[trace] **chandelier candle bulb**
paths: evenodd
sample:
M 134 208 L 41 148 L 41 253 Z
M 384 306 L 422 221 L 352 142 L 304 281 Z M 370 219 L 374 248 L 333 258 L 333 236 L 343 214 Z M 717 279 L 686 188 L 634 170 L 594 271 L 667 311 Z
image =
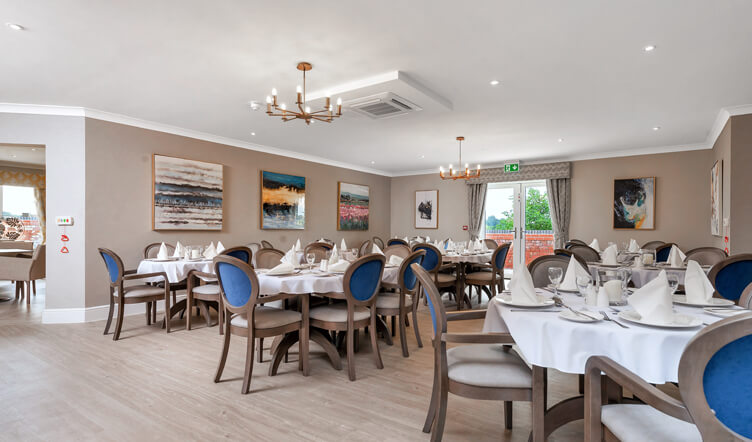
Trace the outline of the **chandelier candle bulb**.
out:
M 464 172 L 461 168 L 462 162 L 462 142 L 464 139 L 464 137 L 456 137 L 456 139 L 459 143 L 459 158 L 460 170 L 455 171 L 452 164 L 449 165 L 449 174 L 447 175 L 444 174 L 443 168 L 440 167 L 440 177 L 443 179 L 450 179 L 454 180 L 461 179 L 468 179 L 475 178 L 480 176 L 480 164 L 478 164 L 476 170 L 471 172 L 469 167 L 469 163 L 464 163 Z
M 324 106 L 316 111 L 312 111 L 310 106 L 306 106 L 306 72 L 312 70 L 312 65 L 307 62 L 301 62 L 297 64 L 297 69 L 302 72 L 303 80 L 301 85 L 297 85 L 296 90 L 296 100 L 292 110 L 287 110 L 285 103 L 277 105 L 277 91 L 275 87 L 272 92 L 271 102 L 267 98 L 267 115 L 275 117 L 281 117 L 283 121 L 288 121 L 296 119 L 300 119 L 305 121 L 309 125 L 317 120 L 331 123 L 334 119 L 341 116 L 341 98 L 337 102 L 339 107 L 336 115 L 332 113 L 333 109 L 329 92 L 326 93 L 326 101 Z

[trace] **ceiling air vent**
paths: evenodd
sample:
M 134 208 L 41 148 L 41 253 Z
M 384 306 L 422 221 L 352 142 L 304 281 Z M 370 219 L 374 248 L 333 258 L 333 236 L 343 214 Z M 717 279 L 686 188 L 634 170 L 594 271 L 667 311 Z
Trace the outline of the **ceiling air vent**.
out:
M 349 100 L 344 103 L 346 107 L 374 119 L 379 119 L 388 118 L 413 112 L 422 110 L 423 109 L 409 101 L 390 92 L 382 93 L 361 98 Z

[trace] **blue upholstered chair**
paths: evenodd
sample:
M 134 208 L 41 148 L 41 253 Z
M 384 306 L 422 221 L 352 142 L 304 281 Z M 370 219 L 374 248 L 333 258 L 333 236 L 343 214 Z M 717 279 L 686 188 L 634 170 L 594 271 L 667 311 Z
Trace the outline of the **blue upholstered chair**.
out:
M 672 246 L 676 244 L 673 243 L 667 243 L 660 245 L 655 248 L 656 258 L 656 262 L 667 262 L 669 257 Z
M 447 321 L 482 319 L 486 316 L 486 310 L 474 310 L 459 312 L 445 312 L 440 293 L 433 282 L 433 276 L 416 263 L 412 267 L 428 302 L 432 325 L 432 340 L 435 354 L 432 394 L 423 432 L 431 432 L 431 441 L 438 441 L 442 439 L 447 409 L 448 392 L 468 398 L 504 401 L 505 425 L 507 429 L 512 429 L 512 401 L 534 401 L 533 406 L 542 409 L 545 402 L 542 372 L 534 374 L 525 362 L 510 346 L 515 343 L 510 333 L 447 333 Z M 532 413 L 534 422 L 532 426 L 533 440 L 542 440 L 543 422 L 543 413 Z M 447 349 L 447 343 L 475 345 L 460 345 Z M 539 388 L 533 389 L 534 381 Z
M 387 241 L 387 248 L 388 246 L 397 245 L 404 245 L 409 247 L 409 246 L 408 242 L 403 239 L 397 238 L 392 238 Z
M 392 334 L 394 334 L 395 325 L 399 323 L 399 328 L 402 351 L 404 357 L 409 357 L 407 344 L 406 329 L 407 316 L 408 310 L 412 312 L 412 323 L 416 338 L 419 347 L 423 346 L 420 336 L 417 319 L 418 296 L 416 296 L 417 280 L 413 271 L 411 270 L 410 265 L 415 263 L 420 264 L 425 254 L 424 250 L 418 250 L 406 256 L 400 266 L 397 284 L 398 293 L 390 293 L 382 292 L 378 294 L 375 306 L 377 315 L 388 317 L 392 317 Z M 393 318 L 397 318 L 396 322 Z
M 716 295 L 731 300 L 739 300 L 743 291 L 752 281 L 752 254 L 738 254 L 730 257 L 712 267 L 708 276 L 716 291 Z
M 308 323 L 307 319 L 308 295 L 282 294 L 260 297 L 258 279 L 253 269 L 248 263 L 226 255 L 215 256 L 213 263 L 221 291 L 221 307 L 223 311 L 224 343 L 216 375 L 214 381 L 219 382 L 223 372 L 229 348 L 231 334 L 247 337 L 247 345 L 244 374 L 241 393 L 245 394 L 249 392 L 252 374 L 255 339 L 282 335 L 293 332 L 299 332 L 300 358 L 299 365 L 304 375 L 308 376 Z M 290 298 L 299 298 L 302 312 L 262 306 L 261 302 L 272 302 Z
M 145 303 L 146 309 L 147 326 L 155 319 L 157 301 L 165 300 L 165 326 L 168 334 L 170 330 L 169 314 L 170 310 L 170 291 L 167 275 L 163 272 L 139 274 L 134 270 L 125 270 L 121 258 L 111 250 L 103 248 L 97 249 L 104 260 L 108 274 L 110 302 L 107 322 L 103 333 L 108 335 L 113 317 L 115 303 L 118 307 L 118 313 L 113 340 L 119 340 L 124 316 L 124 307 L 126 304 Z M 147 283 L 127 285 L 124 283 L 141 280 L 148 278 L 157 278 L 161 280 L 161 287 Z
M 459 293 L 460 282 L 456 274 L 442 272 L 456 268 L 455 264 L 450 264 L 444 265 L 441 252 L 434 245 L 427 243 L 417 243 L 412 248 L 413 251 L 422 250 L 426 253 L 421 264 L 424 269 L 432 275 L 434 284 L 440 292 L 450 291 L 457 299 L 457 308 L 460 309 L 465 295 Z
M 345 299 L 344 303 L 340 302 L 326 305 L 317 306 L 310 309 L 310 326 L 325 330 L 337 332 L 346 332 L 347 361 L 349 379 L 353 382 L 356 378 L 354 359 L 354 350 L 355 334 L 362 328 L 369 327 L 372 352 L 377 368 L 382 369 L 383 365 L 377 342 L 376 303 L 385 263 L 385 257 L 380 254 L 369 254 L 354 261 L 347 269 L 344 275 L 343 287 L 344 293 L 338 294 L 328 293 L 327 297 Z
M 478 303 L 481 303 L 481 294 L 482 288 L 487 287 L 489 300 L 505 289 L 504 276 L 504 267 L 505 263 L 511 243 L 505 243 L 496 247 L 492 255 L 490 263 L 475 265 L 476 271 L 465 275 L 465 284 L 470 287 L 470 296 L 472 296 L 472 287 L 476 287 L 478 294 Z M 491 270 L 489 271 L 482 271 L 483 268 Z
M 752 439 L 752 314 L 746 313 L 719 321 L 702 330 L 687 345 L 679 362 L 678 383 L 682 400 L 675 399 L 645 381 L 607 357 L 595 356 L 589 358 L 586 367 L 585 397 L 585 441 L 601 441 L 604 431 L 607 439 L 700 441 L 739 441 Z M 622 403 L 602 405 L 602 372 L 610 379 L 631 392 L 645 404 Z

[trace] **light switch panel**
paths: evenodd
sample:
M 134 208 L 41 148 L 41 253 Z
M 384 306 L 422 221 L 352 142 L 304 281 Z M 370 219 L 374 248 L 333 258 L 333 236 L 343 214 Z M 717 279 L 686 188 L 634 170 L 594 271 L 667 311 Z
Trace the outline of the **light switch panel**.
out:
M 57 226 L 72 226 L 73 224 L 73 218 L 70 216 L 57 216 L 55 220 Z

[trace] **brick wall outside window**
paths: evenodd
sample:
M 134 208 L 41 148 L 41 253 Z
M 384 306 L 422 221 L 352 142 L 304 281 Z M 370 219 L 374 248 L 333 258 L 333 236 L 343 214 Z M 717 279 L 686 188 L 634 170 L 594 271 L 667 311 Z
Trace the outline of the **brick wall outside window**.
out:
M 534 259 L 539 256 L 553 254 L 554 246 L 554 239 L 552 231 L 527 231 L 525 238 L 525 251 L 526 263 L 530 263 Z M 486 232 L 485 238 L 494 240 L 498 243 L 512 242 L 514 235 L 514 231 L 504 230 L 491 230 Z M 505 268 L 510 269 L 513 267 L 513 257 L 514 251 L 512 246 L 509 252 L 505 264 Z

